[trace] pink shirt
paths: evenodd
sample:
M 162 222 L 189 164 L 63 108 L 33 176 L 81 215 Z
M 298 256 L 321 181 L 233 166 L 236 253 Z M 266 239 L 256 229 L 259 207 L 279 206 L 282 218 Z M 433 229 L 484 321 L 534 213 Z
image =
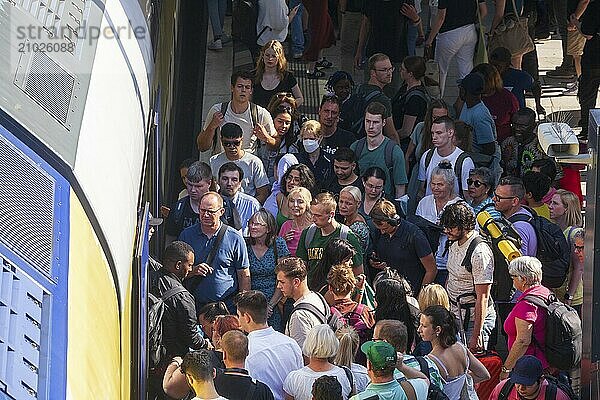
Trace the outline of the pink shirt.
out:
M 488 400 L 498 400 L 499 395 L 504 385 L 507 380 L 502 380 L 494 389 L 490 396 Z M 538 396 L 535 400 L 545 400 L 545 390 L 548 385 L 548 381 L 544 379 L 541 385 L 541 389 Z M 559 388 L 557 387 L 556 400 L 569 400 L 570 398 Z M 520 400 L 516 389 L 513 388 L 508 395 L 507 400 Z
M 292 256 L 296 257 L 296 251 L 298 247 L 299 241 L 302 231 L 302 230 L 295 229 L 294 236 L 291 241 L 286 241 L 289 250 Z M 293 220 L 286 220 L 282 225 L 279 232 L 279 236 L 284 238 L 287 233 L 293 230 Z
M 546 298 L 551 294 L 550 290 L 543 286 L 539 285 L 526 290 L 518 299 L 514 307 L 508 316 L 504 323 L 504 328 L 508 337 L 508 349 L 510 350 L 515 342 L 517 333 L 515 319 L 515 317 L 533 324 L 533 335 L 536 341 L 532 340 L 524 355 L 533 355 L 541 361 L 544 369 L 548 368 L 549 364 L 543 350 L 545 346 L 545 326 L 547 314 L 545 309 L 540 309 L 535 305 L 522 299 L 529 294 L 538 295 Z

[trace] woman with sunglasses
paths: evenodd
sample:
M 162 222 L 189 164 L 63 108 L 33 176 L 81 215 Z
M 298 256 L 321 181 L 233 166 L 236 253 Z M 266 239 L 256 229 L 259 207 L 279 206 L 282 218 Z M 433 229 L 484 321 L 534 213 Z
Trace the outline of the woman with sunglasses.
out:
M 496 220 L 502 219 L 500 212 L 495 209 L 494 204 L 493 197 L 495 186 L 494 184 L 495 180 L 491 170 L 485 167 L 480 167 L 471 170 L 467 181 L 469 197 L 471 198 L 469 204 L 473 209 L 475 215 L 484 210 L 488 212 Z
M 295 100 L 297 106 L 301 105 L 303 101 L 303 96 L 296 79 L 292 73 L 288 70 L 287 62 L 282 44 L 276 40 L 270 40 L 262 47 L 260 55 L 257 60 L 255 82 L 252 98 L 254 103 L 266 108 L 268 105 L 273 95 L 282 92 L 290 93 Z
M 563 189 L 558 189 L 554 195 L 549 205 L 550 212 L 550 216 L 555 223 L 562 229 L 571 249 L 571 264 L 568 272 L 566 281 L 560 288 L 552 289 L 560 300 L 576 309 L 580 315 L 583 302 L 583 231 L 582 227 L 583 223 L 583 218 L 578 197 L 573 193 Z

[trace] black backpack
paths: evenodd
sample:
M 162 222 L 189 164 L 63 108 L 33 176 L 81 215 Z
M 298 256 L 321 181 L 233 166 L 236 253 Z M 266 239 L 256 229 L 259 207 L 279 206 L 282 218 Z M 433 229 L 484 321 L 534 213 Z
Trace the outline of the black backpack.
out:
M 579 400 L 579 397 L 574 393 L 572 388 L 564 383 L 560 380 L 552 376 L 543 376 L 548 381 L 548 385 L 546 387 L 544 397 L 547 400 L 556 400 L 557 394 L 559 388 L 567 395 L 569 399 L 574 400 Z M 508 400 L 510 393 L 514 387 L 514 385 L 509 378 L 504 384 L 498 396 L 498 400 Z
M 392 114 L 395 118 L 394 119 L 394 123 L 396 127 L 401 127 L 401 121 L 397 119 L 405 114 L 405 108 L 411 98 L 415 96 L 422 99 L 426 102 L 426 106 L 424 111 L 428 108 L 431 102 L 431 96 L 427 93 L 425 85 L 420 85 L 409 89 L 405 92 L 398 91 L 395 96 L 391 99 L 392 109 Z M 416 123 L 421 121 L 417 119 Z
M 319 292 L 314 292 L 320 299 L 326 311 L 325 315 L 320 309 L 309 303 L 302 302 L 293 308 L 290 314 L 290 320 L 293 313 L 299 310 L 303 310 L 307 311 L 316 316 L 320 323 L 329 325 L 334 332 L 338 329 L 344 326 L 344 322 L 342 318 L 340 313 L 335 308 L 333 313 L 323 296 Z
M 271 30 L 271 27 L 264 27 L 257 35 L 258 5 L 258 0 L 233 0 L 232 27 L 232 38 L 250 47 L 256 46 L 257 40 L 267 29 Z
M 429 366 L 427 362 L 423 356 L 417 356 L 414 358 L 418 361 L 420 370 L 424 374 L 425 374 L 430 383 L 428 391 L 427 400 L 449 400 L 448 396 L 438 387 L 431 382 Z
M 166 310 L 166 301 L 176 295 L 187 290 L 181 285 L 178 285 L 166 291 L 161 297 L 157 297 L 150 293 L 148 295 L 150 302 L 150 306 L 148 312 L 148 339 L 150 362 L 151 367 L 155 367 L 159 365 L 166 355 L 166 349 L 163 343 L 163 331 L 162 320 Z
M 582 332 L 581 321 L 576 311 L 570 306 L 558 301 L 554 294 L 550 294 L 548 299 L 534 295 L 527 295 L 523 299 L 547 311 L 547 317 L 545 325 L 545 344 L 544 353 L 550 365 L 560 370 L 569 371 L 581 362 L 582 354 Z M 539 348 L 541 348 L 537 342 L 532 332 L 533 343 Z
M 537 251 L 536 256 L 542 264 L 543 275 L 541 283 L 548 288 L 560 288 L 566 280 L 570 264 L 570 258 L 571 252 L 566 239 L 560 227 L 543 217 L 538 216 L 533 209 L 526 208 L 532 215 L 532 217 L 524 214 L 515 214 L 507 219 L 512 223 L 523 221 L 530 223 L 533 227 L 535 231 L 537 239 Z
M 427 239 L 430 245 L 434 258 L 439 246 L 439 242 L 440 236 L 443 231 L 442 227 L 426 219 L 421 216 L 415 214 L 413 215 L 409 215 L 406 220 L 419 228 L 423 232 Z M 411 239 L 414 240 L 414 235 L 411 235 Z
M 364 125 L 364 119 L 367 106 L 379 96 L 385 96 L 385 94 L 379 89 L 374 90 L 367 94 L 363 94 L 362 85 L 347 101 L 350 112 L 348 113 L 350 121 L 345 121 L 345 125 L 357 138 L 366 136 Z

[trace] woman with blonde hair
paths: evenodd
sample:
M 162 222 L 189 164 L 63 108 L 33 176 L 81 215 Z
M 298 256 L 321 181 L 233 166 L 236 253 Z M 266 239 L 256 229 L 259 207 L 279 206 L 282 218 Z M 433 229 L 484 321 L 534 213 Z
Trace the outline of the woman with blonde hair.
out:
M 316 181 L 320 184 L 328 180 L 332 173 L 332 164 L 330 159 L 326 157 L 325 153 L 321 148 L 321 144 L 323 140 L 323 134 L 320 123 L 315 120 L 307 120 L 302 126 L 300 131 L 299 144 L 298 143 L 299 151 L 297 157 L 299 163 L 307 165 L 312 171 Z
M 310 205 L 312 201 L 312 196 L 309 190 L 304 187 L 299 186 L 291 190 L 287 196 L 287 206 L 291 218 L 284 222 L 279 231 L 279 235 L 287 242 L 287 246 L 292 256 L 295 256 L 299 241 L 302 231 L 310 226 L 312 222 L 312 217 L 310 211 Z
M 334 360 L 335 364 L 341 367 L 346 367 L 351 370 L 354 380 L 353 392 L 360 393 L 365 390 L 370 381 L 366 367 L 360 364 L 354 363 L 360 346 L 360 339 L 356 330 L 350 326 L 344 326 L 336 330 L 335 334 L 340 343 L 339 348 Z
M 442 306 L 448 310 L 450 310 L 450 304 L 448 295 L 444 287 L 438 284 L 430 284 L 422 288 L 419 294 L 418 298 L 419 308 L 423 310 L 430 306 L 434 305 L 438 305 Z
M 263 45 L 261 51 L 256 63 L 256 70 L 255 83 L 252 95 L 252 102 L 266 108 L 271 100 L 272 96 L 278 93 L 290 93 L 294 98 L 296 103 L 296 107 L 302 104 L 303 100 L 303 96 L 296 79 L 293 74 L 289 71 L 282 44 L 276 40 L 272 40 Z
M 345 400 L 349 398 L 352 391 L 349 379 L 344 369 L 333 364 L 329 361 L 337 355 L 339 347 L 339 342 L 330 326 L 326 324 L 320 324 L 315 326 L 310 330 L 302 347 L 302 351 L 305 356 L 309 357 L 309 364 L 298 370 L 290 372 L 284 381 L 283 388 L 286 400 L 312 400 L 312 387 L 315 380 L 319 377 L 324 375 L 335 376 L 342 386 L 343 398 Z
M 340 190 L 338 205 L 339 214 L 344 218 L 343 223 L 351 229 L 359 239 L 363 252 L 366 252 L 369 245 L 369 228 L 363 216 L 358 212 L 362 201 L 362 193 L 356 186 L 346 186 Z
M 550 213 L 550 217 L 563 231 L 571 250 L 571 262 L 566 280 L 560 288 L 552 289 L 559 299 L 575 308 L 580 315 L 583 302 L 583 260 L 581 259 L 584 251 L 579 251 L 583 245 L 583 219 L 579 199 L 574 193 L 560 188 L 553 196 L 549 205 Z

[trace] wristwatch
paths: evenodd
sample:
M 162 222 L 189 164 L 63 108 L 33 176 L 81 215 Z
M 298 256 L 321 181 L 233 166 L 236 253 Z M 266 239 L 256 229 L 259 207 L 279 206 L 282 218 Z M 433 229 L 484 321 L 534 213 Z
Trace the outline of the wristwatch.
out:
M 513 370 L 512 369 L 508 369 L 503 365 L 501 369 L 501 372 L 504 373 L 509 373 Z
M 566 292 L 564 296 L 564 300 L 570 301 L 573 300 L 574 296 L 575 295 L 572 295 L 567 292 Z

